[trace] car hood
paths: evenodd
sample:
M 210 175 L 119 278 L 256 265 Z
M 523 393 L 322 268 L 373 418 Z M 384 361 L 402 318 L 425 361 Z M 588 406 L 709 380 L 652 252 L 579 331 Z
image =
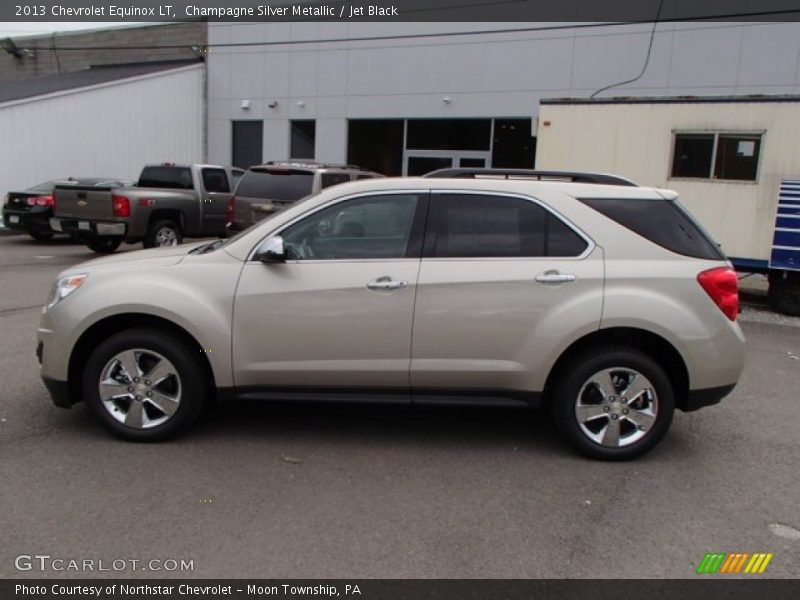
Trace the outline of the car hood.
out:
M 70 272 L 84 272 L 98 268 L 112 268 L 116 266 L 127 267 L 166 266 L 177 264 L 193 249 L 209 242 L 202 241 L 189 244 L 184 244 L 172 247 L 157 248 L 120 253 L 98 258 L 81 263 L 69 269 Z

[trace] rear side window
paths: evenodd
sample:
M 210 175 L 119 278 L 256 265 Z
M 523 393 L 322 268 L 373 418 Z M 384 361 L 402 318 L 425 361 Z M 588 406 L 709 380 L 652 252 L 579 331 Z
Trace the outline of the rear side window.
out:
M 143 169 L 138 182 L 138 187 L 149 188 L 193 189 L 193 184 L 191 170 L 187 167 L 178 167 L 166 166 L 150 166 Z
M 288 169 L 275 170 L 259 169 L 251 169 L 245 173 L 238 185 L 236 191 L 236 196 L 285 201 L 296 201 L 310 194 L 312 190 L 313 178 L 313 172 Z
M 580 201 L 621 225 L 652 242 L 677 254 L 696 258 L 712 260 L 724 260 L 724 255 L 719 248 L 681 205 L 675 201 L 658 199 L 628 199 L 584 198 Z
M 426 256 L 471 258 L 482 257 L 534 257 L 555 256 L 570 257 L 579 256 L 587 248 L 587 242 L 557 217 L 539 205 L 523 199 L 486 195 L 435 194 L 432 198 L 432 230 L 426 251 Z
M 230 191 L 227 174 L 224 169 L 204 168 L 202 171 L 202 175 L 204 187 L 207 192 L 216 193 L 226 193 Z
M 350 182 L 350 175 L 346 173 L 325 173 L 321 175 L 321 189 L 327 188 L 341 183 Z

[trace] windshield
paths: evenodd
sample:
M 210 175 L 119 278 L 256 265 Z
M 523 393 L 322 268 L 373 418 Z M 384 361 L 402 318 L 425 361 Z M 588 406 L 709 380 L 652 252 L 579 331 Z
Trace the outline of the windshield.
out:
M 308 171 L 285 169 L 252 169 L 243 176 L 238 185 L 235 192 L 236 196 L 287 201 L 296 201 L 311 193 L 313 181 L 313 173 Z

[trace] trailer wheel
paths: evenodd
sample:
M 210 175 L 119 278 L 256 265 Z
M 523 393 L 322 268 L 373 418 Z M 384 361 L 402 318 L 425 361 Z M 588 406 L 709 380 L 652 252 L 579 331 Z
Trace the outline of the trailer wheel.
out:
M 770 283 L 768 296 L 771 305 L 776 311 L 793 316 L 800 316 L 800 279 L 796 278 L 788 279 L 779 279 L 775 278 Z

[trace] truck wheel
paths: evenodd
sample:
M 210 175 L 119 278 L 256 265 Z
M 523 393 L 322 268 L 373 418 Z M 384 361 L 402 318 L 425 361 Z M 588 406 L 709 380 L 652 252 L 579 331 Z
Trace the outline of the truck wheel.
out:
M 793 316 L 800 316 L 800 279 L 789 279 L 785 280 L 779 279 L 775 279 L 770 282 L 768 297 L 771 305 L 776 311 Z
M 186 339 L 173 333 L 148 329 L 130 329 L 113 335 L 104 341 L 92 352 L 84 368 L 82 382 L 83 396 L 90 408 L 111 433 L 126 440 L 146 442 L 162 441 L 175 436 L 187 429 L 199 416 L 209 397 L 209 375 L 197 358 L 197 349 Z
M 674 410 L 674 396 L 671 384 L 663 369 L 648 355 L 629 347 L 608 345 L 596 348 L 575 357 L 557 374 L 553 387 L 552 407 L 557 426 L 563 436 L 582 454 L 599 460 L 628 460 L 642 455 L 654 447 L 664 435 L 670 426 Z
M 143 243 L 144 248 L 176 246 L 182 243 L 182 234 L 179 226 L 172 221 L 168 220 L 161 220 L 153 223 L 149 228 Z
M 105 254 L 113 253 L 122 243 L 122 237 L 99 237 L 91 239 L 86 242 L 87 247 L 96 253 Z

